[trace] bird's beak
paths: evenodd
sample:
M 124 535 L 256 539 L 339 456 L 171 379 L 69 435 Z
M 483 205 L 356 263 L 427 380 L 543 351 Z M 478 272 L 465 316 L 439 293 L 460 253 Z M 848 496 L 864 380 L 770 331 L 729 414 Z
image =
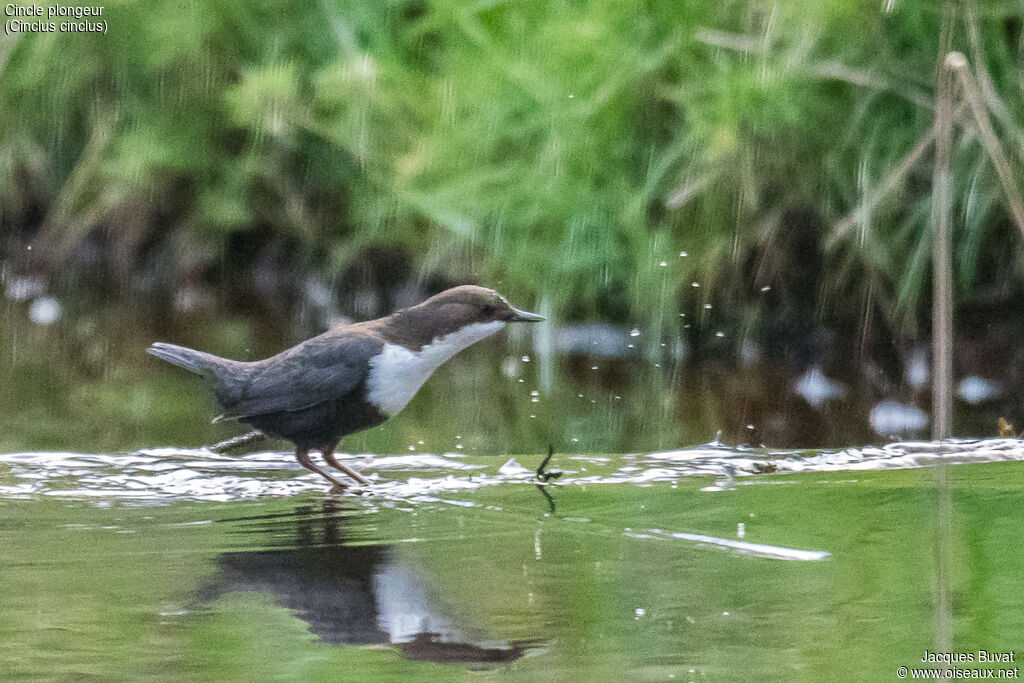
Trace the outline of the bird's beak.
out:
M 513 316 L 508 320 L 511 322 L 539 322 L 545 320 L 543 316 L 533 313 L 520 310 L 510 306 Z

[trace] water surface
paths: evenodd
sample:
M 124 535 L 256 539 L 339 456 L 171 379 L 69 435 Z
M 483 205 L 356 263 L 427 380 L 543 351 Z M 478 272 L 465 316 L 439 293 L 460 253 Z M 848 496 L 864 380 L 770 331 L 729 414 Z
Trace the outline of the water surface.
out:
M 690 450 L 618 456 L 556 453 L 550 467 L 564 474 L 548 486 L 537 486 L 533 471 L 542 457 L 498 458 L 419 454 L 386 457 L 350 456 L 349 462 L 373 473 L 370 488 L 341 495 L 327 493 L 319 476 L 302 471 L 288 452 L 266 451 L 239 457 L 168 448 L 117 454 L 17 453 L 0 456 L 0 575 L 6 592 L 0 616 L 0 658 L 11 677 L 137 680 L 328 680 L 403 677 L 597 680 L 618 677 L 633 680 L 870 680 L 889 676 L 933 646 L 936 614 L 936 472 L 940 448 L 927 442 L 823 452 L 749 450 L 713 443 Z M 1021 493 L 1024 441 L 1005 439 L 944 443 L 953 508 L 952 579 L 956 649 L 1012 650 L 1024 631 L 1018 552 L 1024 539 L 1016 518 Z

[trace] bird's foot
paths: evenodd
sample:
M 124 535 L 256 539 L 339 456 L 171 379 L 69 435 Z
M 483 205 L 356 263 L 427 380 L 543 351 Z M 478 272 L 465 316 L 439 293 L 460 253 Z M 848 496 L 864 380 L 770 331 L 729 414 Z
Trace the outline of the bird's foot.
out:
M 363 486 L 367 486 L 371 484 L 370 480 L 354 469 L 338 461 L 334 452 L 334 448 L 329 446 L 322 449 L 321 453 L 328 464 L 335 469 L 343 473 Z

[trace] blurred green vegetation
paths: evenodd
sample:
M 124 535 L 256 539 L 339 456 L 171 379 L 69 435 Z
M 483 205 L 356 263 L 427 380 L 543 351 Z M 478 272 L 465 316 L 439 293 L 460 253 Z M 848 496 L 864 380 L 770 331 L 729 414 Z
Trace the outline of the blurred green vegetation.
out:
M 881 200 L 840 226 L 930 129 L 942 4 L 920 0 L 767 3 L 759 0 L 668 2 L 467 2 L 460 0 L 314 3 L 206 0 L 188 3 L 123 2 L 105 7 L 109 35 L 46 34 L 7 36 L 0 45 L 0 231 L 35 247 L 29 265 L 60 279 L 88 239 L 96 236 L 121 274 L 145 267 L 170 291 L 197 273 L 220 268 L 232 235 L 247 230 L 287 240 L 300 267 L 335 278 L 371 245 L 399 246 L 413 256 L 413 276 L 476 279 L 517 295 L 547 295 L 559 318 L 610 317 L 678 334 L 678 311 L 710 301 L 734 304 L 733 314 L 746 326 L 763 314 L 761 289 L 770 286 L 819 314 L 876 315 L 912 335 L 928 303 L 930 153 Z M 962 126 L 954 150 L 957 293 L 960 302 L 1009 302 L 1021 283 L 1022 264 L 998 182 L 969 124 Z M 993 122 L 1017 165 L 1024 154 L 1021 8 L 1004 0 L 952 2 L 951 46 L 964 52 L 980 81 Z M 812 269 L 809 282 L 793 272 Z M 24 251 L 6 257 L 22 264 Z

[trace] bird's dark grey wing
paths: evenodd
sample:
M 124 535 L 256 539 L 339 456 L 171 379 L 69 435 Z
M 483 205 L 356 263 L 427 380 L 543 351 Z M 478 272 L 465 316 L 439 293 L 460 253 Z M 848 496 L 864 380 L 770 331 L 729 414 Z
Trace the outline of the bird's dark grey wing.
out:
M 239 418 L 282 411 L 296 411 L 330 400 L 341 398 L 352 391 L 365 379 L 370 358 L 378 353 L 384 344 L 379 339 L 348 335 L 337 332 L 329 332 L 309 340 L 277 355 L 255 364 L 245 384 L 230 396 L 220 396 L 221 402 L 225 409 L 224 418 Z

